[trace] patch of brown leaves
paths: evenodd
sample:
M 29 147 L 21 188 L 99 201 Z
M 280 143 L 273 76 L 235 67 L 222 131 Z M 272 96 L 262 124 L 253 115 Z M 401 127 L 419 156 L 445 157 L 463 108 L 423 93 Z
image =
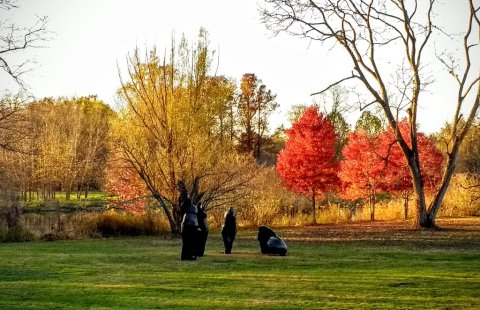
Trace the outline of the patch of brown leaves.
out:
M 386 221 L 364 222 L 345 224 L 321 225 L 296 228 L 286 228 L 278 231 L 285 240 L 312 242 L 367 242 L 387 244 L 408 244 L 420 247 L 451 247 L 457 249 L 469 249 L 473 248 L 480 249 L 480 218 L 459 218 L 455 219 L 440 219 L 436 221 L 439 228 L 433 229 L 423 229 L 414 227 L 413 221 Z

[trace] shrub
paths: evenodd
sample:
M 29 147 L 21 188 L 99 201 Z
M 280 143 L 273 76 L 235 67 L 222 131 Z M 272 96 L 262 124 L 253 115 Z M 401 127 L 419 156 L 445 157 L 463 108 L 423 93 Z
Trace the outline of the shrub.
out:
M 22 225 L 19 225 L 8 227 L 5 225 L 0 225 L 0 241 L 3 242 L 19 242 L 30 241 L 35 239 L 33 234 L 27 230 L 22 227 Z
M 163 214 L 159 212 L 153 212 L 142 215 L 136 215 L 111 211 L 105 213 L 83 212 L 61 213 L 29 213 L 22 216 L 20 223 L 17 228 L 9 230 L 4 220 L 0 221 L 0 240 L 9 241 L 44 240 L 49 241 L 70 239 L 96 238 L 118 236 L 137 236 L 146 235 L 163 236 L 169 233 L 169 228 L 168 223 Z
M 98 216 L 96 219 L 96 227 L 99 233 L 102 237 L 123 236 L 145 236 L 166 235 L 170 231 L 169 226 L 163 215 L 157 212 L 149 212 L 144 215 L 135 215 L 126 213 L 108 212 Z
M 449 189 L 446 195 L 441 209 L 440 210 L 440 215 L 446 217 L 471 216 L 480 216 L 480 197 L 479 190 L 480 178 L 473 175 L 465 173 L 460 173 L 453 176 Z

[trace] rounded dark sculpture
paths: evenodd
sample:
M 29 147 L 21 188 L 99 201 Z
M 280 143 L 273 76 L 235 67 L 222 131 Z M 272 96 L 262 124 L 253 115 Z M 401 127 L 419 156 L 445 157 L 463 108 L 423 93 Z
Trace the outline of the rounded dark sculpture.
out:
M 204 253 L 209 231 L 207 219 L 207 216 L 205 208 L 201 207 L 199 203 L 199 205 L 197 208 L 198 212 L 197 214 L 198 226 L 197 238 L 196 247 L 196 254 L 199 258 L 200 257 L 204 256 Z
M 257 240 L 259 241 L 261 253 L 264 254 L 274 254 L 284 256 L 287 254 L 287 246 L 285 242 L 281 238 L 277 236 L 275 232 L 266 226 L 260 226 L 258 229 L 258 235 Z
M 222 237 L 224 244 L 225 250 L 225 254 L 231 254 L 231 253 L 237 230 L 236 223 L 236 213 L 233 207 L 231 207 L 226 211 L 225 216 L 225 221 L 221 231 Z
M 182 243 L 182 247 L 181 260 L 195 260 L 197 257 L 196 242 L 197 240 L 198 230 L 197 207 L 192 203 L 190 199 L 186 199 L 183 206 L 185 213 L 183 216 L 181 226 Z

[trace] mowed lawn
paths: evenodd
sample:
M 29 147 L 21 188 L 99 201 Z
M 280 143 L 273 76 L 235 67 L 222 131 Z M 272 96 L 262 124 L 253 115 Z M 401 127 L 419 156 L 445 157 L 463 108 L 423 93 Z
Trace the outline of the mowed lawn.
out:
M 147 238 L 129 238 L 0 244 L 0 309 L 202 309 L 246 309 L 250 308 L 269 309 L 319 309 L 323 308 L 356 309 L 480 309 L 480 219 L 439 220 L 443 229 L 434 231 L 415 230 L 402 222 L 385 222 L 342 225 L 326 225 L 279 229 L 275 229 L 287 242 L 290 251 L 286 257 L 262 256 L 259 251 L 255 230 L 240 230 L 231 255 L 225 255 L 219 233 L 212 231 L 207 244 L 206 256 L 195 261 L 179 261 L 181 241 L 177 239 Z

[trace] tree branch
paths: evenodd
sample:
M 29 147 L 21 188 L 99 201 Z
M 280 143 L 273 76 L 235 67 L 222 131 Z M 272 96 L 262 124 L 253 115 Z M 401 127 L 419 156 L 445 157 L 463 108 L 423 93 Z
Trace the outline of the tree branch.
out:
M 313 93 L 310 94 L 310 96 L 318 95 L 323 93 L 327 91 L 331 88 L 344 82 L 345 81 L 356 78 L 360 78 L 354 74 L 352 71 L 352 75 L 348 77 L 342 79 L 336 82 L 331 84 L 327 87 L 320 91 Z

